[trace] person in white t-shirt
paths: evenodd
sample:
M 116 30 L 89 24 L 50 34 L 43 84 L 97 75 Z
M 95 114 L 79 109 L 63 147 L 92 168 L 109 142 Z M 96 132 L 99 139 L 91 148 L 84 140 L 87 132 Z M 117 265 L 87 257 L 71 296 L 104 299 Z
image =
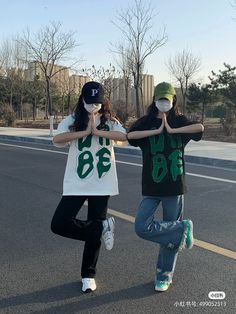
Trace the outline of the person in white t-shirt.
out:
M 94 291 L 96 288 L 95 276 L 98 257 L 101 244 L 101 238 L 103 238 L 106 249 L 111 250 L 114 242 L 114 217 L 106 218 L 109 197 L 118 194 L 118 186 L 113 145 L 113 141 L 126 141 L 126 131 L 117 119 L 112 115 L 110 102 L 104 95 L 104 87 L 99 83 L 91 81 L 86 83 L 83 87 L 74 113 L 63 120 L 58 126 L 57 133 L 53 139 L 54 145 L 58 147 L 64 147 L 68 142 L 70 146 L 64 178 L 63 185 L 63 193 L 62 198 L 54 214 L 51 225 L 51 230 L 55 233 L 65 237 L 85 241 L 81 271 L 82 281 L 82 292 Z M 83 205 L 87 200 L 88 208 L 87 220 L 80 220 L 75 217 Z

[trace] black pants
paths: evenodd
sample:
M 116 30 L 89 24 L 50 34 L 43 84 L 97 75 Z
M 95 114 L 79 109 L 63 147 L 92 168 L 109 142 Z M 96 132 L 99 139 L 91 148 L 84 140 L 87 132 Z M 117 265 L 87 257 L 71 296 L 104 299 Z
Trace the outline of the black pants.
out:
M 107 207 L 109 196 L 63 196 L 56 210 L 51 223 L 51 231 L 65 237 L 85 241 L 82 264 L 81 273 L 82 278 L 91 278 L 95 277 L 96 267 L 101 244 L 101 236 L 103 228 L 102 221 L 106 219 Z M 77 214 L 86 200 L 88 200 L 88 212 L 86 221 L 76 219 Z

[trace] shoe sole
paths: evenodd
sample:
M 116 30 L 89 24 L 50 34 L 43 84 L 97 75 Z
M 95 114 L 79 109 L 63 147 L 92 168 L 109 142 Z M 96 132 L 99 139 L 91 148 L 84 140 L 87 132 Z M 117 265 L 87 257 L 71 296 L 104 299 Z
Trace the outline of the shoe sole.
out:
M 186 244 L 186 248 L 188 249 L 192 249 L 192 248 L 194 245 L 193 229 L 193 224 L 191 220 L 189 220 L 188 223 L 190 227 L 191 233 L 190 239 L 188 240 L 191 240 L 187 242 L 191 243 L 187 246 Z
M 90 293 L 95 291 L 96 289 L 93 290 L 89 288 L 90 289 L 86 289 L 85 291 L 82 290 L 83 293 Z
M 83 293 L 87 293 L 95 291 L 97 289 L 96 282 L 94 282 L 94 284 L 89 286 L 88 284 L 88 286 L 85 290 L 82 288 L 86 288 L 84 286 L 83 278 L 82 280 L 82 285 L 81 289 Z M 89 279 L 88 277 L 87 279 Z M 90 287 L 92 286 L 92 288 Z
M 107 219 L 108 226 L 109 230 L 106 231 L 110 231 L 114 233 L 115 227 L 115 221 L 113 217 L 111 217 Z M 112 229 L 111 227 L 112 225 Z
M 115 221 L 113 217 L 109 217 L 111 218 L 108 218 L 108 224 L 110 231 L 114 233 L 115 225 Z
M 184 231 L 182 238 L 181 243 L 179 246 L 179 251 L 182 251 L 184 249 L 191 249 L 194 245 L 193 228 L 193 224 L 191 220 L 185 220 L 184 223 L 185 228 Z M 185 235 L 186 231 L 187 228 L 191 230 L 192 230 L 190 238 L 188 242 L 191 244 L 187 246 L 186 244 L 186 240 L 187 236 Z
M 159 293 L 164 292 L 165 292 L 169 290 L 171 285 L 171 284 L 166 288 L 168 289 L 161 289 L 163 290 L 159 289 L 156 289 L 156 287 L 154 288 L 155 292 L 161 292 Z
M 110 251 L 110 249 L 111 251 L 114 245 L 114 235 L 115 225 L 115 221 L 113 217 L 111 217 L 107 219 L 108 226 L 108 230 L 105 232 L 111 232 L 113 235 L 113 243 L 111 247 L 107 246 L 106 247 L 106 243 L 104 239 L 105 245 L 106 250 Z

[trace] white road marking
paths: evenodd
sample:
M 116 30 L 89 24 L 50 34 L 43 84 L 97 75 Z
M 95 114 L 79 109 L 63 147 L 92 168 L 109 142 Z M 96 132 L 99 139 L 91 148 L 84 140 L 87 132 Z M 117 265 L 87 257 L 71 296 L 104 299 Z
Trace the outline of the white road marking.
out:
M 56 150 L 45 149 L 32 147 L 16 145 L 10 144 L 0 143 L 0 145 L 5 146 L 20 148 L 32 150 L 47 152 L 61 154 L 67 155 L 69 153 Z M 217 177 L 207 176 L 199 174 L 192 173 L 186 172 L 187 175 L 192 176 L 198 177 L 206 179 L 218 181 L 223 182 L 236 184 L 236 181 L 234 180 L 225 179 Z M 129 162 L 122 161 L 116 160 L 116 163 L 124 164 L 134 166 L 142 167 L 142 164 Z
M 228 249 L 223 248 L 219 246 L 201 240 L 195 239 L 194 240 L 194 245 L 196 246 L 207 250 L 236 260 L 236 252 Z M 129 222 L 134 223 L 135 219 L 135 217 L 122 213 L 112 209 L 108 209 L 108 212 L 112 215 Z
M 220 247 L 211 243 L 205 242 L 201 240 L 195 239 L 194 240 L 194 244 L 199 247 L 213 252 L 233 259 L 236 260 L 236 252 L 231 250 Z M 16 145 L 10 144 L 0 143 L 0 145 L 5 146 L 20 148 L 34 150 L 54 153 L 63 154 L 67 155 L 69 153 L 59 151 L 46 149 L 36 148 L 25 146 Z M 135 217 L 117 211 L 112 209 L 108 209 L 108 212 L 112 215 L 129 222 L 134 223 L 135 219 Z M 189 175 L 200 177 L 208 179 L 220 181 L 230 183 L 236 183 L 236 181 L 230 180 L 214 177 L 207 176 L 191 173 L 186 173 Z M 143 165 L 135 163 L 120 161 L 115 161 L 118 163 L 136 166 L 141 166 Z

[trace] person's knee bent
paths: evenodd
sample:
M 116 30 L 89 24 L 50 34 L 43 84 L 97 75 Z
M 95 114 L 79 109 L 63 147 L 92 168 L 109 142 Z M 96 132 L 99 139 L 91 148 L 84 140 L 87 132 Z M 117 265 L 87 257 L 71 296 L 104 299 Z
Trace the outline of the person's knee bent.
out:
M 56 234 L 58 233 L 57 230 L 58 232 L 58 227 L 56 222 L 55 219 L 52 219 L 51 224 L 51 231 Z
M 135 226 L 135 232 L 139 237 L 144 238 L 146 237 L 147 231 L 146 227 L 144 222 L 142 222 L 138 219 L 136 217 L 134 228 Z
M 55 217 L 54 216 L 51 222 L 51 231 L 56 234 L 62 235 L 63 233 L 64 228 L 65 224 L 65 222 L 63 222 Z

